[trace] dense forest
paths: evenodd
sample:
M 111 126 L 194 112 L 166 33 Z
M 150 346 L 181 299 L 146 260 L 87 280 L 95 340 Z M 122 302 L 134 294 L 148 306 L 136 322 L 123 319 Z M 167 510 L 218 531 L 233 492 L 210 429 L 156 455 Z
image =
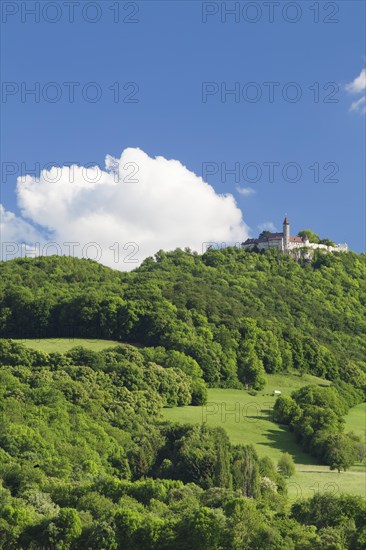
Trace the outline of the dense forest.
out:
M 293 429 L 303 449 L 334 469 L 346 469 L 365 449 L 353 434 L 344 434 L 343 417 L 349 408 L 364 399 L 366 384 L 365 256 L 352 253 L 327 254 L 315 253 L 312 261 L 296 261 L 273 250 L 258 254 L 232 248 L 208 251 L 201 256 L 189 251 L 159 252 L 131 273 L 121 273 L 88 260 L 60 257 L 21 259 L 0 263 L 0 479 L 0 547 L 4 549 L 177 550 L 270 549 L 362 549 L 366 543 L 366 500 L 348 495 L 317 494 L 311 499 L 288 504 L 286 481 L 270 458 L 259 458 L 251 445 L 232 445 L 223 429 L 198 425 L 176 425 L 163 420 L 162 407 L 206 404 L 208 386 L 242 388 L 254 392 L 264 387 L 266 373 L 307 372 L 332 381 L 331 387 L 304 387 L 289 396 L 279 396 L 275 406 L 275 420 Z M 13 340 L 26 337 L 71 337 L 115 339 L 122 344 L 97 352 L 78 346 L 64 353 L 33 351 Z
M 233 247 L 222 250 L 208 250 L 202 257 L 189 251 L 160 252 L 153 258 L 147 258 L 138 270 L 128 273 L 121 273 L 91 261 L 65 257 L 56 257 L 13 260 L 0 263 L 0 337 L 78 337 L 103 338 L 178 351 L 194 359 L 202 370 L 204 379 L 210 386 L 239 387 L 245 384 L 260 388 L 266 372 L 270 373 L 295 369 L 332 380 L 339 378 L 361 389 L 366 389 L 366 323 L 365 256 L 352 253 L 329 254 L 317 252 L 311 262 L 299 263 L 273 249 L 262 254 L 246 252 Z

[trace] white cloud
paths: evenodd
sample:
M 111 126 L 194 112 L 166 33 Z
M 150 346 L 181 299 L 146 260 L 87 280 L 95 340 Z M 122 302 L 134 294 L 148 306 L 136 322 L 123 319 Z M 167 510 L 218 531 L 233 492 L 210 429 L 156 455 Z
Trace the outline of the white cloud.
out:
M 232 195 L 218 195 L 212 187 L 176 160 L 168 160 L 162 157 L 151 158 L 140 149 L 129 148 L 124 150 L 119 160 L 107 155 L 105 169 L 76 166 L 57 168 L 41 172 L 39 179 L 32 176 L 18 178 L 17 187 L 18 202 L 22 215 L 28 222 L 7 212 L 4 216 L 5 241 L 46 243 L 51 241 L 58 243 L 63 253 L 70 251 L 70 246 L 64 243 L 80 243 L 73 246 L 74 254 L 80 257 L 94 257 L 104 264 L 122 270 L 129 270 L 135 267 L 146 257 L 161 249 L 167 250 L 188 246 L 194 250 L 202 251 L 204 242 L 236 243 L 248 237 L 248 229 Z M 42 236 L 41 229 L 53 237 L 46 239 Z M 87 248 L 81 249 L 91 242 L 96 244 Z M 50 249 L 49 254 L 55 253 L 55 249 Z
M 365 68 L 361 70 L 361 74 L 351 82 L 347 84 L 345 88 L 349 93 L 353 94 L 357 94 L 364 93 L 361 97 L 353 102 L 352 103 L 349 110 L 357 112 L 361 114 L 366 114 L 366 104 L 365 100 L 366 84 L 366 70 Z
M 40 234 L 33 226 L 9 211 L 6 211 L 4 207 L 0 203 L 0 234 L 2 243 L 9 242 L 17 242 L 21 240 L 26 243 L 36 242 L 40 240 Z
M 40 248 L 45 244 L 45 240 L 38 230 L 29 223 L 21 218 L 16 216 L 13 212 L 7 211 L 0 203 L 0 241 L 1 245 L 0 256 L 0 260 L 5 260 L 20 256 L 30 256 L 39 255 Z M 37 242 L 37 250 L 33 245 Z
M 238 193 L 245 196 L 249 196 L 255 194 L 256 192 L 253 188 L 249 187 L 241 187 L 237 186 L 236 189 Z
M 257 226 L 260 231 L 264 231 L 277 232 L 277 229 L 275 225 L 271 222 L 265 222 L 261 224 L 260 224 Z
M 351 82 L 346 85 L 346 90 L 351 93 L 359 93 L 365 90 L 366 90 L 366 68 L 362 69 L 358 77 L 357 77 Z
M 351 104 L 350 111 L 355 111 L 360 113 L 361 114 L 366 114 L 366 97 L 364 96 L 359 99 Z

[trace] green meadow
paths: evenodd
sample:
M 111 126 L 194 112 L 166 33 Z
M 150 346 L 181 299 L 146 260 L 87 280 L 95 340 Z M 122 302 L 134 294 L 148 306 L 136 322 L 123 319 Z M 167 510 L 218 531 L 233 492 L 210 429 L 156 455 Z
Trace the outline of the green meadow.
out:
M 301 376 L 291 375 L 267 375 L 268 382 L 264 390 L 258 392 L 255 396 L 249 395 L 247 391 L 226 389 L 210 389 L 208 393 L 208 404 L 203 407 L 179 407 L 163 410 L 164 417 L 168 420 L 181 423 L 206 423 L 211 426 L 220 426 L 225 429 L 233 443 L 253 444 L 259 456 L 268 456 L 277 462 L 283 452 L 291 453 L 296 466 L 296 474 L 288 480 L 289 500 L 311 496 L 316 492 L 330 491 L 337 494 L 343 492 L 361 495 L 366 498 L 366 473 L 363 464 L 357 464 L 346 472 L 331 471 L 328 467 L 314 463 L 314 458 L 303 452 L 297 444 L 293 433 L 272 421 L 272 410 L 276 397 L 272 394 L 275 389 L 287 394 L 304 385 L 311 384 L 329 385 L 327 381 L 308 375 Z M 352 409 L 346 419 L 346 429 L 360 434 L 365 425 L 365 403 Z
M 346 422 L 345 427 L 346 431 L 352 431 L 361 437 L 365 440 L 366 438 L 366 403 L 361 403 L 350 410 L 346 418 Z
M 107 348 L 116 346 L 120 344 L 120 342 L 111 340 L 95 339 L 69 338 L 46 338 L 42 339 L 19 339 L 21 340 L 14 339 L 14 341 L 18 342 L 29 348 L 49 353 L 52 352 L 58 352 L 62 353 L 66 352 L 72 348 L 78 346 L 82 346 L 95 351 L 99 351 Z

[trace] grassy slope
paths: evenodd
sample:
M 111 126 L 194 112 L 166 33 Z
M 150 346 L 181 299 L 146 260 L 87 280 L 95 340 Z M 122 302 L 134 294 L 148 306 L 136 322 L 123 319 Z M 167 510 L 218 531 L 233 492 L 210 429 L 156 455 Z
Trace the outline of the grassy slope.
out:
M 270 456 L 274 461 L 278 460 L 282 452 L 288 451 L 293 457 L 296 465 L 296 473 L 289 481 L 288 488 L 291 499 L 310 496 L 319 491 L 346 492 L 366 496 L 366 474 L 362 465 L 356 465 L 349 471 L 340 473 L 331 471 L 325 466 L 314 464 L 314 458 L 302 452 L 296 442 L 293 434 L 287 430 L 271 421 L 271 412 L 275 399 L 272 390 L 277 389 L 288 395 L 294 390 L 304 385 L 312 383 L 319 384 L 327 384 L 327 382 L 312 376 L 306 375 L 302 377 L 291 375 L 267 375 L 268 383 L 264 390 L 258 392 L 256 396 L 250 396 L 246 391 L 219 389 L 210 389 L 208 403 L 206 407 L 188 407 L 164 409 L 164 417 L 172 421 L 193 423 L 206 421 L 210 426 L 222 426 L 227 432 L 233 443 L 252 443 L 260 456 Z M 358 406 L 353 409 L 348 416 L 346 429 L 352 429 L 356 432 L 362 420 L 362 408 Z M 351 419 L 356 415 L 356 423 Z
M 66 352 L 72 348 L 78 346 L 83 346 L 94 351 L 99 351 L 107 348 L 116 346 L 120 344 L 120 342 L 111 340 L 93 339 L 69 338 L 47 338 L 43 339 L 20 339 L 22 340 L 12 339 L 16 342 L 18 342 L 30 348 L 50 353 L 51 352 L 59 352 L 61 353 Z
M 352 431 L 356 434 L 363 438 L 363 440 L 366 440 L 366 403 L 361 403 L 350 410 L 346 418 L 346 423 L 345 427 L 346 431 Z
M 348 492 L 366 497 L 366 475 L 362 465 L 356 465 L 350 471 L 341 473 L 331 472 L 327 467 L 314 464 L 311 456 L 302 452 L 296 443 L 293 434 L 271 421 L 271 410 L 275 400 L 272 390 L 277 389 L 288 396 L 293 391 L 306 384 L 329 384 L 323 380 L 310 375 L 267 375 L 268 382 L 264 390 L 258 392 L 256 396 L 250 396 L 247 392 L 239 390 L 209 389 L 209 404 L 204 407 L 182 407 L 163 410 L 165 418 L 173 421 L 193 423 L 205 421 L 210 425 L 219 425 L 224 427 L 233 443 L 253 443 L 260 456 L 268 455 L 276 462 L 283 451 L 287 451 L 292 455 L 296 464 L 296 474 L 289 480 L 289 493 L 291 499 L 310 496 L 316 491 Z M 19 341 L 29 347 L 47 352 L 54 351 L 64 352 L 78 345 L 82 345 L 96 351 L 117 345 L 119 342 L 104 340 L 59 338 L 61 339 L 25 339 Z M 346 430 L 351 430 L 360 435 L 365 435 L 366 404 L 361 404 L 351 410 L 346 419 Z

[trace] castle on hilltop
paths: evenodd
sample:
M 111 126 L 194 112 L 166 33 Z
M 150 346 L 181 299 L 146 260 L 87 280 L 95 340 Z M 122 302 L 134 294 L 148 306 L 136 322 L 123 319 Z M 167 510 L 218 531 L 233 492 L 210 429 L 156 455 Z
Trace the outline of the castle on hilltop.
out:
M 330 245 L 310 242 L 307 236 L 290 236 L 290 225 L 287 217 L 285 217 L 283 224 L 283 232 L 279 233 L 274 233 L 267 231 L 262 232 L 258 238 L 251 238 L 242 243 L 241 247 L 246 250 L 252 250 L 256 248 L 260 250 L 266 250 L 272 248 L 276 248 L 285 253 L 289 253 L 303 248 L 312 249 L 322 249 L 329 252 L 347 252 L 348 248 L 347 244 Z

